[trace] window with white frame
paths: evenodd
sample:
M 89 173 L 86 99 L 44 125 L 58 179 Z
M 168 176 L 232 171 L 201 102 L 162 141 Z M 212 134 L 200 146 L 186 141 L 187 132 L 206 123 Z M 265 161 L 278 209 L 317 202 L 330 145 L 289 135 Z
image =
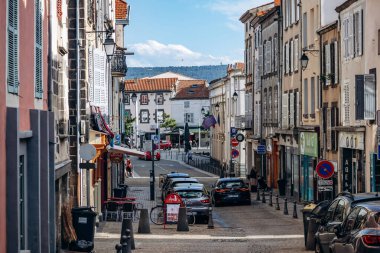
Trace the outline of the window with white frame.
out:
M 140 104 L 143 105 L 148 105 L 149 103 L 149 101 L 148 94 L 141 94 L 140 97 Z
M 156 103 L 159 105 L 163 105 L 164 103 L 164 96 L 161 92 L 160 94 L 156 94 Z
M 194 123 L 194 113 L 185 113 L 185 122 L 192 123 Z
M 302 26 L 302 34 L 303 48 L 307 48 L 308 46 L 308 24 L 307 13 L 305 13 L 307 12 L 303 13 Z
M 294 51 L 293 49 L 294 55 L 294 62 L 293 60 L 294 71 L 298 71 L 299 55 L 299 40 L 300 39 L 296 38 L 294 40 Z
M 282 126 L 285 130 L 286 129 L 289 127 L 289 118 L 288 116 L 289 114 L 288 107 L 289 109 L 288 104 L 289 104 L 288 93 L 286 93 L 282 95 Z
M 158 123 L 163 123 L 164 121 L 164 110 L 162 109 L 158 109 L 160 110 L 156 110 L 156 112 L 155 117 L 156 115 L 155 122 L 157 123 L 158 120 Z
M 362 10 L 360 9 L 358 9 L 354 11 L 353 16 L 353 44 L 354 48 L 353 52 L 355 57 L 360 56 L 362 55 L 363 49 L 363 23 Z
M 149 110 L 143 109 L 144 110 L 140 110 L 140 123 L 149 123 Z
M 8 35 L 7 44 L 7 80 L 8 92 L 18 94 L 19 82 L 19 39 L 19 0 L 8 0 L 8 22 L 7 37 Z
M 374 120 L 376 115 L 376 93 L 375 74 L 367 74 L 365 75 L 355 75 L 355 88 L 356 102 L 355 106 L 356 116 L 356 120 Z
M 42 0 L 35 0 L 35 97 L 41 99 L 43 96 L 43 77 L 42 73 L 43 69 L 43 30 L 42 7 Z
M 351 35 L 350 22 L 349 15 L 345 15 L 343 18 L 342 24 L 343 42 L 343 56 L 346 61 L 350 56 L 350 45 Z

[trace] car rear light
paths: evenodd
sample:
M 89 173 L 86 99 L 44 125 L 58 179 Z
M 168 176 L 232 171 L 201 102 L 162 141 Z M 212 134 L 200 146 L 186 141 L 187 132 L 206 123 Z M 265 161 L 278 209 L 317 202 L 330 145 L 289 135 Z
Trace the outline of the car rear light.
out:
M 228 189 L 216 189 L 215 192 L 221 193 L 229 191 Z
M 210 203 L 210 199 L 205 199 L 200 201 L 203 203 Z
M 366 245 L 371 246 L 380 246 L 380 236 L 374 235 L 363 235 L 362 238 L 363 241 Z
M 238 190 L 245 192 L 245 191 L 249 191 L 249 189 L 247 188 L 241 188 Z

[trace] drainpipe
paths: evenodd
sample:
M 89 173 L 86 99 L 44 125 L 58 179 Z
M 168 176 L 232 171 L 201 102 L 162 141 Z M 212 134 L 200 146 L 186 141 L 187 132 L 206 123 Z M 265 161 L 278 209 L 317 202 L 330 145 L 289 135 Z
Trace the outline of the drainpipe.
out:
M 82 176 L 83 178 L 82 172 L 79 167 L 80 159 L 80 50 L 79 29 L 79 0 L 76 0 L 76 37 L 77 41 L 76 46 L 76 67 L 77 71 L 76 78 L 76 99 L 77 103 L 76 107 L 77 129 L 76 137 L 77 145 L 77 160 L 76 158 L 77 164 L 77 172 L 79 172 L 80 183 L 79 200 L 80 206 L 82 206 L 83 205 L 82 200 Z
M 48 108 L 49 111 L 53 111 L 52 98 L 52 92 L 53 88 L 52 81 L 52 71 L 51 69 L 53 65 L 52 62 L 53 64 L 52 57 L 53 59 L 52 40 L 52 16 L 53 10 L 51 2 L 49 5 L 48 25 L 48 43 L 49 47 L 48 58 L 49 67 L 48 68 Z

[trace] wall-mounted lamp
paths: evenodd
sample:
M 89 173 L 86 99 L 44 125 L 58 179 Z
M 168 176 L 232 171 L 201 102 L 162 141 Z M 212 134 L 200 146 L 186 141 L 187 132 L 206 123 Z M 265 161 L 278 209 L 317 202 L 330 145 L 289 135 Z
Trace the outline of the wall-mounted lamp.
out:
M 219 109 L 219 104 L 218 102 L 215 106 L 215 109 L 218 113 Z
M 136 93 L 133 93 L 131 97 L 133 103 L 136 103 L 137 99 L 137 97 Z
M 233 93 L 233 100 L 236 101 L 237 101 L 238 95 L 236 91 Z
M 307 67 L 309 60 L 308 55 L 307 57 L 306 52 L 319 52 L 319 50 L 313 50 L 303 49 L 303 53 L 301 57 L 301 64 L 302 70 L 305 70 Z

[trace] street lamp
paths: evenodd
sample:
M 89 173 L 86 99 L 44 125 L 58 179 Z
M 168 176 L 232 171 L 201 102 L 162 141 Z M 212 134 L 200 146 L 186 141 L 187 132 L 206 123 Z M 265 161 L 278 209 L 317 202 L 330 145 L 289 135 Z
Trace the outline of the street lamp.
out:
M 220 107 L 218 102 L 215 106 L 215 109 L 217 113 L 219 111 L 219 107 Z
M 105 39 L 103 44 L 104 48 L 106 54 L 108 59 L 113 56 L 116 44 L 115 43 L 113 39 L 110 35 L 107 35 L 107 38 Z
M 301 64 L 302 70 L 305 70 L 307 67 L 309 59 L 307 55 L 304 53 L 303 54 L 301 57 Z
M 233 166 L 233 161 L 232 152 L 233 148 L 231 143 L 232 137 L 232 118 L 233 102 L 236 102 L 238 97 L 238 95 L 236 91 L 235 91 L 232 96 L 232 101 L 230 103 L 230 117 L 229 121 L 230 129 L 230 134 L 229 138 L 230 142 L 230 165 L 229 174 L 230 178 L 233 174 L 232 172 L 234 171 Z

